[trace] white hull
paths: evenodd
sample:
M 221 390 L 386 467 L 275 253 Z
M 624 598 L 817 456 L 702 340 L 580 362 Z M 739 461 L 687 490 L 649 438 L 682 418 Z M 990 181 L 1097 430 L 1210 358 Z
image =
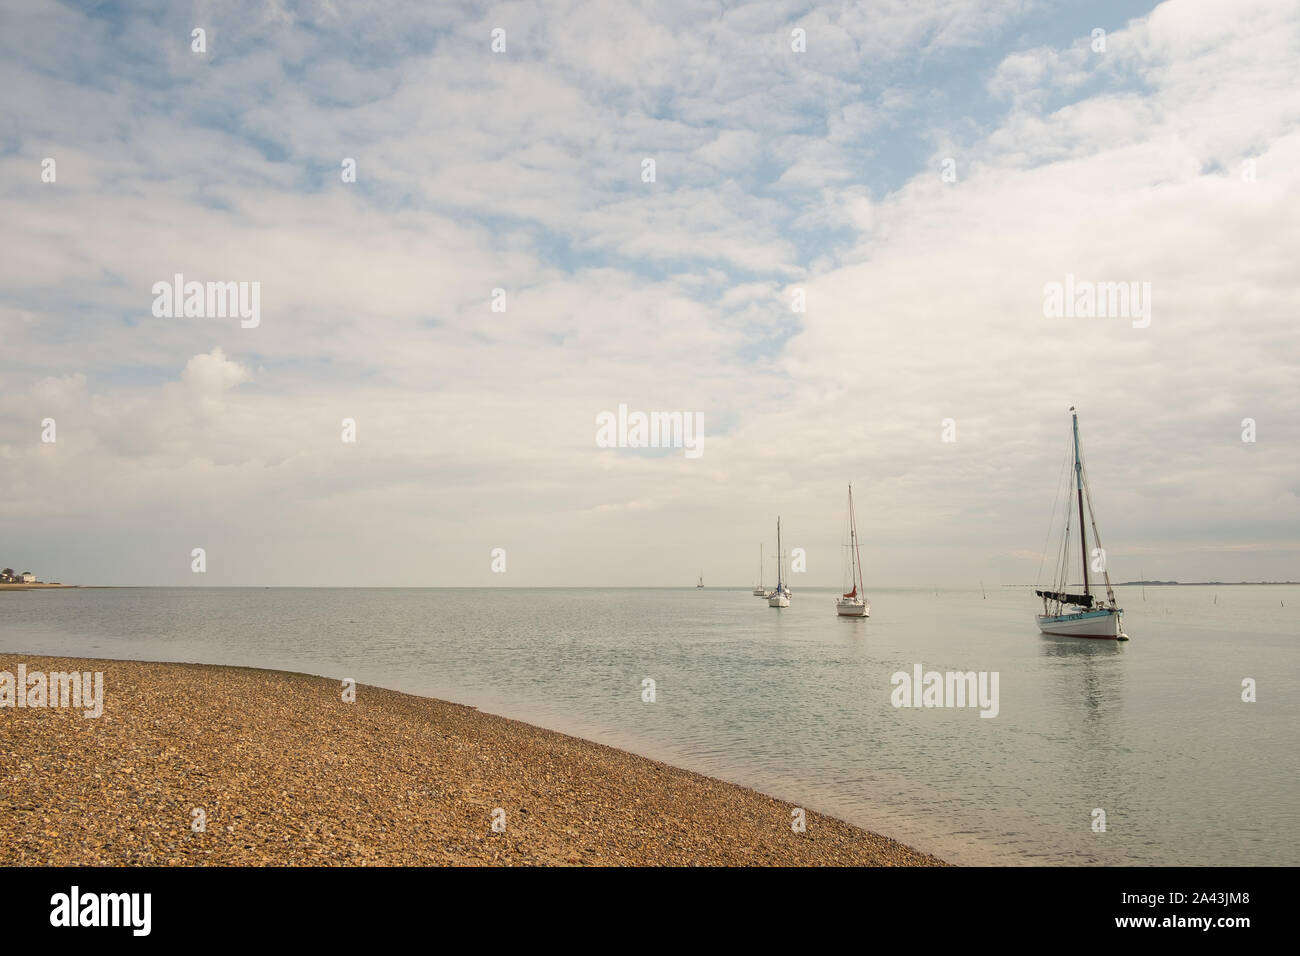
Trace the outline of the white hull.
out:
M 773 592 L 769 597 L 768 602 L 770 607 L 779 608 L 786 608 L 790 606 L 790 601 L 788 595 Z
M 764 589 L 760 587 L 756 587 L 751 592 L 753 596 L 764 597 L 768 597 L 768 592 Z
M 838 616 L 863 617 L 869 617 L 870 606 L 865 601 L 846 599 L 841 598 L 836 600 L 836 608 Z
M 1061 636 L 1119 639 L 1124 640 L 1128 637 L 1123 632 L 1121 609 L 1105 609 L 1103 610 L 1051 616 L 1047 615 L 1036 615 L 1036 621 L 1042 633 Z

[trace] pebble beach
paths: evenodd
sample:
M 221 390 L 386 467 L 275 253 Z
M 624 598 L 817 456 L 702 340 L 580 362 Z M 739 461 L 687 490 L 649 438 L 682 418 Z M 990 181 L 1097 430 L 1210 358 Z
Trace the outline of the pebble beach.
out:
M 942 861 L 887 838 L 806 809 L 805 832 L 792 830 L 794 804 L 616 749 L 447 702 L 358 684 L 350 703 L 339 680 L 278 671 L 205 665 L 0 655 L 0 672 L 103 672 L 103 713 L 89 719 L 77 708 L 0 706 L 0 865 L 547 865 L 898 866 L 943 865 Z

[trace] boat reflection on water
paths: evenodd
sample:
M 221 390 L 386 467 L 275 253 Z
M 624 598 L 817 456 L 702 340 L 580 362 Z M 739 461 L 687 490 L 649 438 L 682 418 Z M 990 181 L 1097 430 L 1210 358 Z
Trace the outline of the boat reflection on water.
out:
M 1102 717 L 1117 710 L 1124 702 L 1125 671 L 1118 663 L 1127 649 L 1124 643 L 1113 641 L 1081 641 L 1069 637 L 1042 635 L 1040 642 L 1040 652 L 1043 657 L 1064 659 L 1060 665 L 1052 668 L 1053 672 L 1060 677 L 1061 691 L 1057 698 L 1060 707 L 1074 710 L 1081 701 L 1087 717 Z

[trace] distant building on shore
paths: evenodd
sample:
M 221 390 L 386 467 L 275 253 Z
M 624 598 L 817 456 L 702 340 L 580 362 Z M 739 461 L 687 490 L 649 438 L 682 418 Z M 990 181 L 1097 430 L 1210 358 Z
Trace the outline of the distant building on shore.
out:
M 21 576 L 22 583 L 36 583 L 37 580 L 35 574 L 29 571 L 24 571 Z
M 34 573 L 29 571 L 20 572 L 16 572 L 11 568 L 4 568 L 0 573 L 0 583 L 39 583 Z

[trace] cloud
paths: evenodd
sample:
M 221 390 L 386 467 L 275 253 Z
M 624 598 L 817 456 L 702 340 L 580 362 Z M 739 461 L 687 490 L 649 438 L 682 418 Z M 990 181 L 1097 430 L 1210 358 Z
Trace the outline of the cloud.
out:
M 199 394 L 212 394 L 228 390 L 252 378 L 251 371 L 238 363 L 227 359 L 221 348 L 217 347 L 209 353 L 195 356 L 187 362 L 181 379 L 184 383 Z
M 1295 11 L 1273 3 L 1231 8 L 1174 0 L 1109 31 L 1104 56 L 1046 9 L 1024 3 L 669 5 L 622 11 L 591 3 L 506 6 L 486 14 L 442 6 L 240 5 L 203 9 L 210 54 L 189 52 L 190 14 L 162 5 L 153 14 L 22 5 L 0 42 L 5 121 L 0 147 L 0 384 L 14 413 L 0 421 L 0 486 L 43 488 L 39 503 L 0 496 L 7 543 L 64 580 L 109 581 L 86 542 L 117 534 L 133 560 L 113 562 L 110 583 L 184 583 L 194 540 L 215 542 L 212 583 L 356 583 L 356 567 L 376 568 L 374 584 L 499 584 L 475 556 L 509 546 L 512 584 L 673 583 L 683 574 L 748 581 L 751 553 L 779 509 L 809 552 L 837 556 L 843 481 L 855 479 L 871 574 L 883 583 L 1031 577 L 1065 441 L 1065 408 L 1079 404 L 1104 536 L 1116 555 L 1150 548 L 1166 557 L 1146 577 L 1289 577 L 1296 540 L 1297 352 L 1293 332 L 1300 140 Z M 594 416 L 618 405 L 705 413 L 705 457 L 642 457 L 594 447 Z M 262 324 L 152 317 L 150 286 L 178 272 L 201 281 L 260 281 Z M 1153 322 L 1045 319 L 1042 286 L 1065 278 L 1153 283 Z M 43 416 L 59 418 L 58 445 L 39 443 Z M 507 29 L 508 53 L 490 53 L 490 30 Z M 44 156 L 58 159 L 58 183 L 39 181 Z M 1259 422 L 1256 444 L 1239 440 L 1244 416 Z M 340 441 L 342 418 L 357 419 L 358 442 Z M 807 30 L 807 54 L 790 51 L 793 27 Z M 938 440 L 946 417 L 957 420 L 957 443 Z M 357 160 L 357 183 L 340 179 L 344 157 Z M 656 159 L 656 182 L 641 182 L 643 158 Z M 957 182 L 940 178 L 943 158 L 955 159 Z

